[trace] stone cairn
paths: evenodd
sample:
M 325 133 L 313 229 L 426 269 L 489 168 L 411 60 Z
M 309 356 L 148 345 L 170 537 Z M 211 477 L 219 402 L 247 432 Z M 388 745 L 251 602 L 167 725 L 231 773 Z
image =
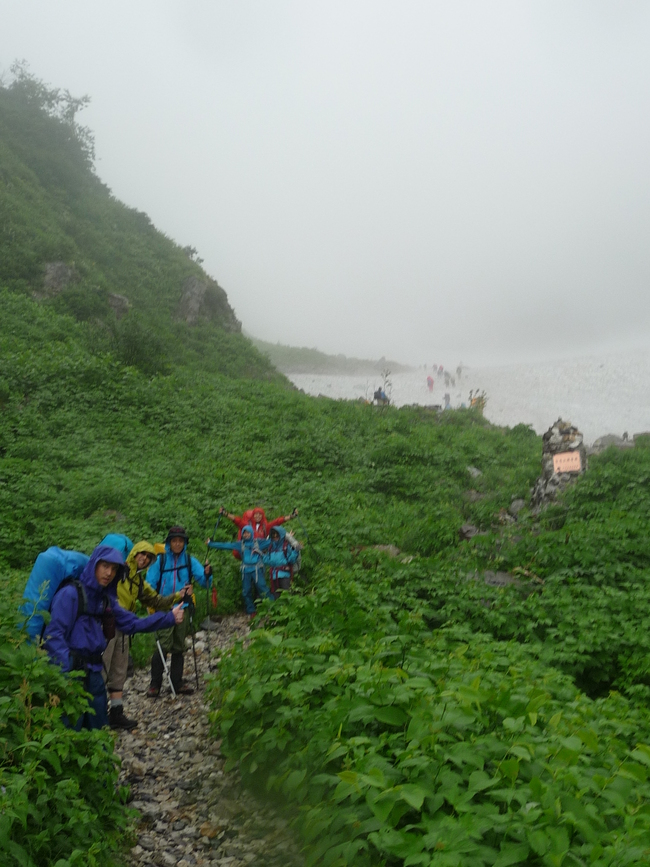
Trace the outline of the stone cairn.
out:
M 574 482 L 577 477 L 586 471 L 586 453 L 582 433 L 569 422 L 558 419 L 543 436 L 542 465 L 542 474 L 537 480 L 532 490 L 531 503 L 533 510 L 540 510 L 555 500 L 557 494 Z

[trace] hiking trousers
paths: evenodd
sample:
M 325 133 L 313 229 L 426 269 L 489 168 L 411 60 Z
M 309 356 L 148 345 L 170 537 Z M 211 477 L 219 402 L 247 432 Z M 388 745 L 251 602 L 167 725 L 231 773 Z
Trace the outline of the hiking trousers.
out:
M 108 725 L 108 706 L 106 689 L 101 671 L 88 670 L 84 682 L 84 689 L 90 694 L 89 701 L 89 710 L 84 713 L 77 721 L 74 727 L 77 732 L 83 729 L 98 729 Z
M 264 569 L 261 567 L 242 567 L 242 590 L 245 606 L 246 614 L 252 614 L 256 612 L 256 608 L 253 599 L 253 590 L 256 588 L 260 596 L 266 598 L 273 600 L 274 598 L 269 589 L 266 583 L 264 575 Z
M 116 628 L 115 637 L 109 641 L 103 655 L 103 673 L 109 693 L 122 692 L 127 676 L 129 649 L 129 637 Z

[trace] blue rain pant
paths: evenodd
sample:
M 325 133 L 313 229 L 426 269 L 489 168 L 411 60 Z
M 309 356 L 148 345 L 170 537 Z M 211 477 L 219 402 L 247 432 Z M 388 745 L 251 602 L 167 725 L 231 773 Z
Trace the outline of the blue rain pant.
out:
M 253 599 L 253 588 L 256 587 L 259 596 L 273 600 L 274 598 L 269 589 L 265 580 L 263 566 L 256 567 L 242 567 L 242 589 L 246 612 L 251 615 L 257 611 Z
M 109 725 L 106 688 L 103 677 L 101 672 L 95 671 L 88 671 L 84 683 L 84 689 L 90 694 L 89 703 L 89 707 L 93 709 L 95 713 L 86 712 L 79 719 L 74 727 L 78 731 L 83 728 L 88 729 L 98 729 Z

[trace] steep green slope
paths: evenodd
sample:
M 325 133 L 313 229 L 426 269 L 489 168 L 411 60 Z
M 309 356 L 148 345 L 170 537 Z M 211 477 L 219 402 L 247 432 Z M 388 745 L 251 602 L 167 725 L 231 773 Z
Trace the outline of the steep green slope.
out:
M 151 372 L 179 365 L 238 376 L 283 380 L 240 332 L 240 326 L 223 289 L 203 272 L 192 249 L 183 249 L 154 228 L 146 214 L 127 207 L 114 198 L 92 170 L 92 136 L 74 120 L 84 101 L 44 86 L 23 70 L 9 86 L 0 87 L 0 285 L 40 300 L 44 304 L 88 323 L 89 345 L 102 351 L 113 350 L 118 356 Z

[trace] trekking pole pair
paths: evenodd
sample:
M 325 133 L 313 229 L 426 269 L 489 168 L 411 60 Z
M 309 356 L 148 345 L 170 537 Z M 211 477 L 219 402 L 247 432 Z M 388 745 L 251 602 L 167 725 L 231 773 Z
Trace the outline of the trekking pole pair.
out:
M 208 658 L 208 667 L 210 672 L 212 671 L 210 642 L 211 620 L 211 609 L 210 602 L 212 596 L 212 604 L 216 609 L 217 603 L 216 587 L 214 585 L 214 576 L 211 574 L 211 579 L 206 585 L 206 643 Z M 217 519 L 211 538 L 214 538 L 218 529 L 222 515 L 221 507 Z M 205 566 L 210 565 L 209 560 L 209 545 L 206 545 Z
M 164 673 L 166 675 L 170 688 L 173 698 L 177 698 L 177 694 L 174 687 L 171 677 L 171 674 L 159 639 L 157 639 L 156 644 L 159 652 L 163 667 Z

